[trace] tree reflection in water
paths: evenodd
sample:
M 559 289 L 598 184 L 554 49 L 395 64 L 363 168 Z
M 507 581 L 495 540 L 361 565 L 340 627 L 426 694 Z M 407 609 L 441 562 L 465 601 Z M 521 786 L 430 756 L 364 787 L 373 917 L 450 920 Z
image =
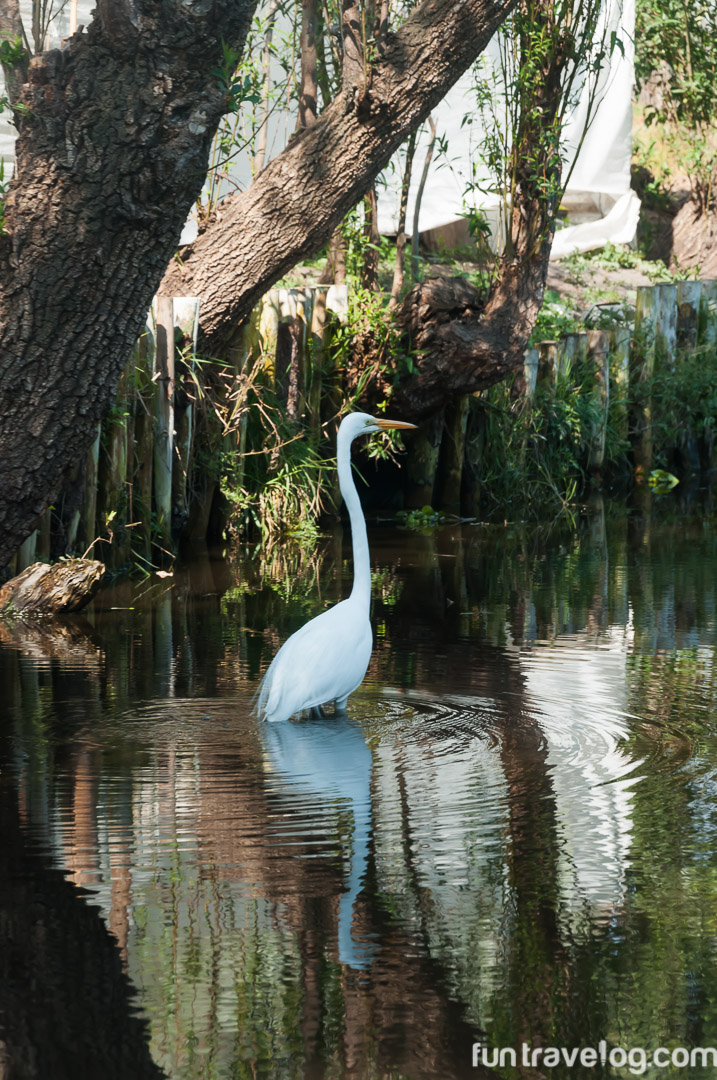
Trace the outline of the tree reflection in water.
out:
M 282 549 L 272 559 L 197 557 L 168 585 L 142 590 L 121 582 L 58 634 L 46 626 L 1 628 L 0 670 L 6 705 L 1 744 L 5 880 L 25 883 L 0 893 L 1 925 L 22 941 L 43 940 L 33 959 L 3 949 L 7 985 L 19 987 L 14 1008 L 1 1006 L 3 1054 L 26 1076 L 74 1075 L 69 1057 L 45 1074 L 53 1024 L 87 1054 L 122 1043 L 139 1077 L 159 1067 L 174 1077 L 472 1077 L 471 1044 L 478 1036 L 494 1046 L 595 1045 L 602 1038 L 621 1046 L 709 1045 L 717 993 L 712 951 L 717 894 L 714 705 L 715 539 L 705 520 L 652 523 L 647 515 L 607 518 L 599 506 L 577 531 L 465 527 L 424 537 L 379 530 L 373 538 L 376 647 L 367 682 L 352 704 L 351 719 L 256 726 L 250 698 L 279 641 L 343 592 L 348 571 L 338 536 L 309 556 Z M 41 966 L 46 993 L 38 1005 L 11 965 Z M 72 1004 L 51 1014 L 47 1002 L 65 1002 L 78 964 L 92 961 Z M 104 1023 L 93 1003 L 111 996 Z M 148 1037 L 133 1012 L 133 999 L 147 1022 Z

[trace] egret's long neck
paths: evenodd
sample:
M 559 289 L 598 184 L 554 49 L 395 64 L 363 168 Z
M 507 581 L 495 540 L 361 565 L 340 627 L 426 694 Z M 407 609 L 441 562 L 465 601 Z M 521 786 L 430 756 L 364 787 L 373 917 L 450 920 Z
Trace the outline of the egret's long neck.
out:
M 340 490 L 347 507 L 351 525 L 354 571 L 354 581 L 351 599 L 362 604 L 368 617 L 370 609 L 371 583 L 369 547 L 364 516 L 352 474 L 350 452 L 351 441 L 339 431 L 337 447 L 337 463 Z

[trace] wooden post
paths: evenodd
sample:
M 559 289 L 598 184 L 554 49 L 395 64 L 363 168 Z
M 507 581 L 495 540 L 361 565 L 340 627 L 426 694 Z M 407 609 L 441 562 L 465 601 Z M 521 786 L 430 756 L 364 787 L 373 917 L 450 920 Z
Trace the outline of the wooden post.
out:
M 406 439 L 407 453 L 406 474 L 407 472 L 406 505 L 407 509 L 417 509 L 432 503 L 435 479 L 439 458 L 445 414 L 441 411 L 423 423 L 410 439 Z
M 620 327 L 609 331 L 610 339 L 609 351 L 612 383 L 613 405 L 618 433 L 623 441 L 627 441 L 629 429 L 629 409 L 628 405 L 629 387 L 629 368 L 631 333 L 629 327 Z
M 307 391 L 310 427 L 314 444 L 318 446 L 321 436 L 321 403 L 324 365 L 326 352 L 327 318 L 327 287 L 316 286 L 314 294 L 311 322 L 309 329 L 310 353 L 310 375 Z
M 678 348 L 682 350 L 693 350 L 697 344 L 699 324 L 700 304 L 702 285 L 701 281 L 678 281 L 676 287 L 677 316 L 676 331 L 676 343 Z
M 527 399 L 531 399 L 535 391 L 537 380 L 539 364 L 539 354 L 536 348 L 527 349 L 524 355 L 524 365 L 525 395 Z
M 134 398 L 134 457 L 131 470 L 132 492 L 132 520 L 141 523 L 135 527 L 133 538 L 135 549 L 147 561 L 151 556 L 152 524 L 152 504 L 154 437 L 157 385 L 152 379 L 155 368 L 155 340 L 151 328 L 147 325 L 137 344 L 133 353 L 135 368 L 135 383 L 141 388 Z
M 120 378 L 114 411 L 103 423 L 102 451 L 99 464 L 98 492 L 99 525 L 102 536 L 106 531 L 113 535 L 111 548 L 103 553 L 103 558 L 115 567 L 124 566 L 129 558 L 131 543 L 129 532 L 125 527 L 128 522 L 129 493 L 127 485 L 128 467 L 128 449 L 132 442 L 131 422 L 132 417 L 128 407 L 128 372 L 133 373 L 134 363 L 132 359 Z
M 677 286 L 673 284 L 662 284 L 655 287 L 658 291 L 658 299 L 656 311 L 656 335 L 655 346 L 657 363 L 670 367 L 674 366 L 677 342 L 677 324 L 678 318 L 677 295 Z
M 464 478 L 464 487 L 462 509 L 467 516 L 480 518 L 481 475 L 482 456 L 485 440 L 485 413 L 480 404 L 480 394 L 469 395 L 465 443 Z M 537 372 L 537 350 L 529 350 L 535 353 L 536 364 L 534 368 Z M 530 385 L 526 376 L 526 388 Z
M 181 404 L 177 404 L 175 394 L 175 450 L 172 467 L 172 512 L 184 527 L 189 519 L 189 482 L 194 420 L 192 404 L 183 394 Z M 180 330 L 185 345 L 182 351 L 181 362 L 188 370 L 183 370 L 180 377 L 191 381 L 191 374 L 195 366 L 196 345 L 199 326 L 200 298 L 196 297 L 174 298 L 173 305 L 174 326 Z
M 42 561 L 49 561 L 51 554 L 51 519 L 52 511 L 49 507 L 41 517 L 38 529 L 38 535 L 36 557 Z
M 651 394 L 647 386 L 654 375 L 660 296 L 658 286 L 638 286 L 636 292 L 635 332 L 632 343 L 630 362 L 630 382 L 639 396 L 633 405 L 633 428 L 634 432 L 633 451 L 636 479 L 644 482 L 652 467 L 652 405 Z
M 470 400 L 470 396 L 466 395 L 458 398 L 446 407 L 444 432 L 442 441 L 439 480 L 436 502 L 440 509 L 460 516 L 462 479 L 466 430 Z
M 38 536 L 38 531 L 36 528 L 25 540 L 19 547 L 16 554 L 16 571 L 18 574 L 25 570 L 36 561 L 36 548 Z
M 554 388 L 557 376 L 558 366 L 558 343 L 555 341 L 545 341 L 538 344 L 538 370 L 536 384 L 536 389 L 541 388 Z
M 97 503 L 97 488 L 101 431 L 101 423 L 98 423 L 95 438 L 88 452 L 85 471 L 84 496 L 82 502 L 81 533 L 81 544 L 86 550 L 98 536 L 96 517 Z
M 698 345 L 713 346 L 717 343 L 717 281 L 705 281 L 701 283 L 700 307 L 698 331 Z
M 172 469 L 174 453 L 174 333 L 173 302 L 171 297 L 159 296 L 155 299 L 156 348 L 153 380 L 157 383 L 155 406 L 154 480 L 154 503 L 159 534 L 164 545 L 171 544 L 172 518 Z
M 272 290 L 262 299 L 259 320 L 259 335 L 262 351 L 264 372 L 274 385 L 276 381 L 276 356 L 280 313 L 279 308 L 279 290 Z
M 558 341 L 557 348 L 557 376 L 558 380 L 563 380 L 568 378 L 571 372 L 573 365 L 576 347 L 575 334 L 568 334 Z
M 600 472 L 604 463 L 606 434 L 609 402 L 609 336 L 607 332 L 598 330 L 590 330 L 587 336 L 587 346 L 588 356 L 594 365 L 594 374 L 595 386 L 591 396 L 595 406 L 598 418 L 591 433 L 588 466 L 594 472 Z
M 702 286 L 701 281 L 679 281 L 677 285 L 677 317 L 676 338 L 680 361 L 685 359 L 685 353 L 693 353 L 697 345 L 700 316 L 700 302 Z M 684 469 L 692 474 L 700 471 L 700 457 L 698 441 L 691 425 L 687 424 L 685 428 L 680 434 L 680 443 L 678 449 L 678 454 Z

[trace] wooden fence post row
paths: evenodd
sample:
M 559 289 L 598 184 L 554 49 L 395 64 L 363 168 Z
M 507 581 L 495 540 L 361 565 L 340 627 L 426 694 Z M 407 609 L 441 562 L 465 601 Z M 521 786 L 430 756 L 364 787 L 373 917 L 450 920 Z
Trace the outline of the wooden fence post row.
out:
M 101 537 L 112 544 L 96 543 L 93 554 L 118 567 L 132 561 L 145 565 L 162 549 L 170 550 L 178 531 L 195 540 L 206 537 L 217 479 L 197 463 L 197 417 L 192 395 L 200 305 L 199 298 L 158 297 L 121 379 L 115 409 L 99 426 L 82 468 L 78 467 L 73 498 L 65 501 L 59 533 L 65 550 L 81 554 Z M 657 367 L 671 369 L 689 349 L 717 347 L 717 282 L 684 282 L 637 288 L 634 326 L 569 334 L 558 341 L 546 341 L 526 351 L 524 365 L 525 396 L 529 401 L 539 389 L 551 394 L 561 380 L 594 378 L 595 421 L 589 436 L 589 468 L 597 473 L 604 466 L 607 417 L 610 406 L 623 439 L 631 432 L 636 476 L 649 474 L 653 455 L 651 381 Z M 288 414 L 302 417 L 318 446 L 323 415 L 334 415 L 343 393 L 327 360 L 332 326 L 347 319 L 350 299 L 345 285 L 271 290 L 238 331 L 226 362 L 238 375 L 260 362 L 263 376 L 285 400 Z M 469 394 L 423 426 L 408 444 L 406 502 L 410 507 L 436 501 L 440 508 L 457 512 L 471 487 L 470 512 L 475 514 L 480 493 L 477 482 L 484 439 L 480 407 Z M 15 555 L 12 568 L 18 572 L 37 559 L 50 558 L 51 511 L 47 512 Z M 224 441 L 224 450 L 237 454 L 239 483 L 247 437 L 246 416 Z M 695 433 L 685 431 L 682 450 L 687 468 L 700 466 Z

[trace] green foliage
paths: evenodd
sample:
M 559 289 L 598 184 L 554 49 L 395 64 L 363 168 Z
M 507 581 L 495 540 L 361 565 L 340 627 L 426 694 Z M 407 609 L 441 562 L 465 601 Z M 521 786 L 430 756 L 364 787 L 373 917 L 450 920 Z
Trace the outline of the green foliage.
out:
M 582 326 L 572 303 L 567 299 L 562 297 L 554 290 L 549 289 L 546 292 L 543 304 L 536 320 L 530 341 L 531 346 L 543 341 L 558 340 L 567 334 L 580 330 Z
M 714 76 L 717 63 L 717 9 L 711 0 L 690 0 L 689 4 L 680 0 L 638 0 L 636 7 L 636 37 L 635 69 L 638 85 L 642 86 L 650 79 L 656 80 L 660 87 L 659 103 L 649 105 L 646 119 L 659 122 L 666 117 L 693 127 L 710 124 L 714 120 L 717 101 L 717 89 Z
M 717 428 L 717 353 L 711 348 L 697 350 L 678 357 L 674 365 L 658 364 L 653 378 L 638 386 L 635 393 L 652 396 L 652 432 L 656 467 L 663 468 L 669 466 L 671 453 L 674 448 L 682 446 L 689 435 L 712 438 Z
M 442 513 L 433 509 L 430 505 L 426 505 L 421 508 L 408 511 L 403 510 L 398 512 L 396 516 L 400 527 L 420 532 L 424 534 L 429 534 L 446 521 L 446 516 Z
M 583 366 L 576 365 L 570 375 L 559 377 L 554 385 L 540 384 L 531 401 L 513 395 L 509 383 L 500 383 L 480 396 L 484 412 L 483 445 L 479 475 L 473 478 L 480 487 L 482 501 L 488 506 L 499 506 L 503 512 L 510 507 L 519 507 L 521 513 L 538 517 L 551 505 L 557 510 L 568 508 L 583 490 L 588 480 L 588 459 L 591 440 L 604 421 L 603 407 L 595 390 L 594 369 L 587 360 Z M 613 406 L 607 413 L 605 462 L 614 466 L 624 461 L 627 445 L 622 435 L 617 409 Z
M 20 35 L 12 37 L 7 37 L 0 39 L 0 65 L 6 68 L 13 68 L 27 62 L 29 58 L 28 53 Z
M 717 8 L 712 0 L 696 0 L 687 4 L 681 0 L 638 0 L 636 11 L 636 47 L 635 66 L 638 85 L 643 86 L 649 82 L 655 90 L 645 110 L 645 124 L 659 126 L 690 178 L 694 196 L 703 211 L 715 204 L 714 182 L 717 171 L 717 84 L 715 80 L 715 68 L 717 64 Z

